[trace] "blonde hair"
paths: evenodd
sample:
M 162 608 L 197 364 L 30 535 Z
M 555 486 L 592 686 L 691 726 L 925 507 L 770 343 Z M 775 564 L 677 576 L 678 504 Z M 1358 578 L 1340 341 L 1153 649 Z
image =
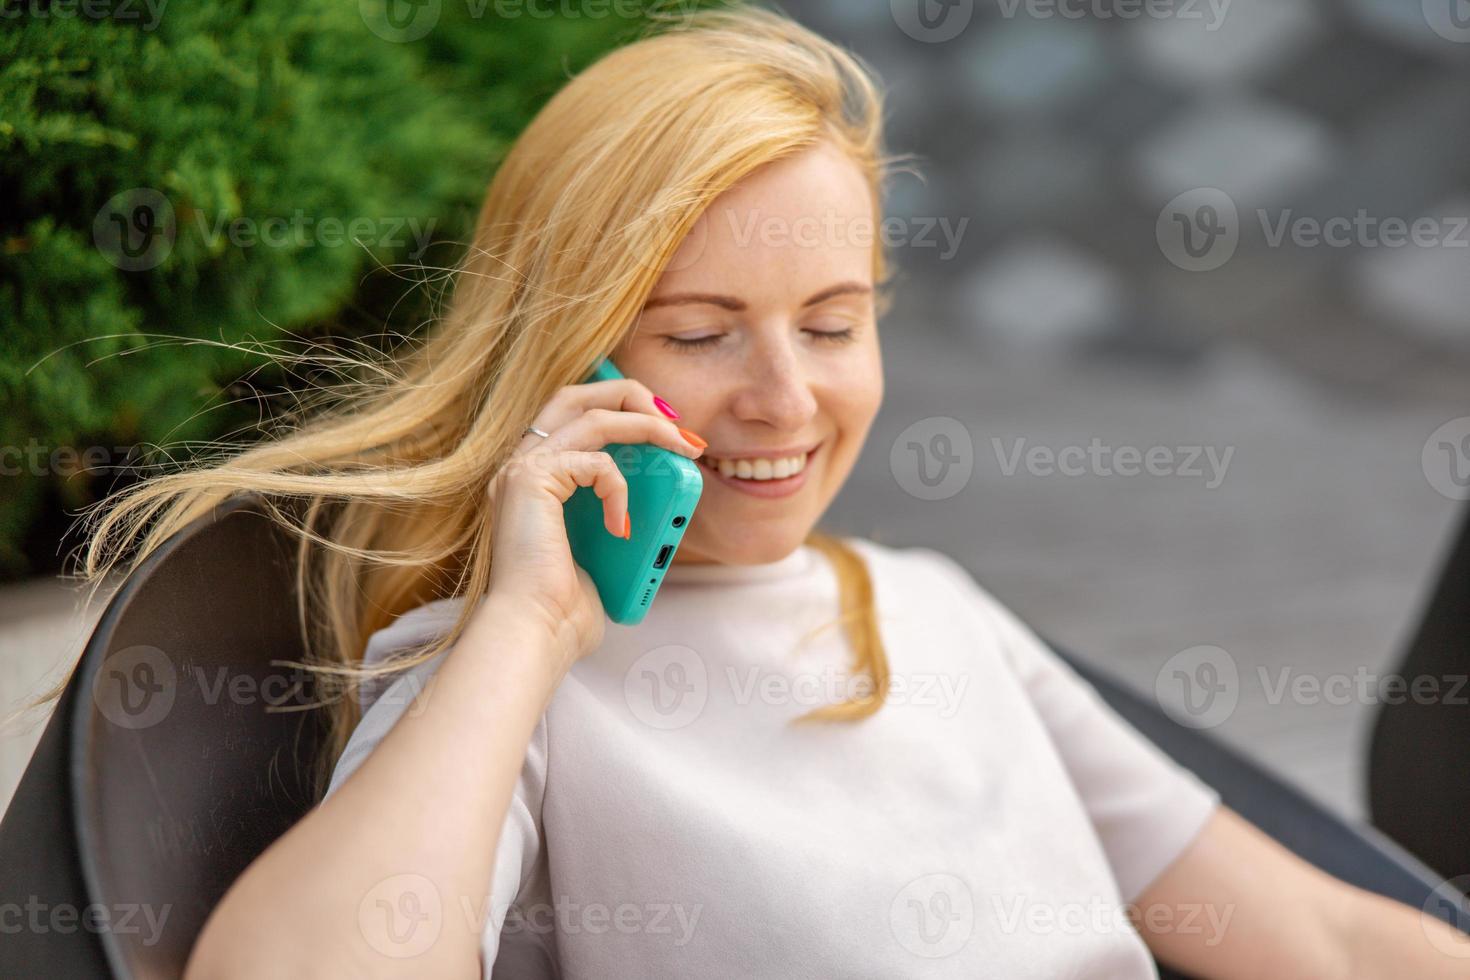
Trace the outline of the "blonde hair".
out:
M 439 321 L 402 355 L 350 361 L 355 380 L 308 410 L 283 414 L 282 424 L 250 448 L 148 478 L 92 506 L 82 576 L 98 584 L 131 549 L 130 570 L 178 530 L 237 492 L 260 493 L 271 516 L 297 536 L 298 616 L 308 655 L 297 667 L 314 672 L 329 711 L 328 734 L 316 775 L 323 788 L 362 711 L 352 693 L 367 680 L 424 662 L 455 643 L 477 606 L 467 601 L 450 630 L 413 655 L 364 668 L 361 657 L 370 636 L 410 609 L 443 596 L 484 594 L 489 584 L 491 527 L 485 487 L 540 409 L 558 388 L 578 382 L 625 335 L 685 234 L 715 198 L 758 167 L 828 140 L 861 166 L 878 204 L 889 163 L 881 148 L 881 97 L 869 74 L 852 55 L 779 14 L 740 6 L 675 16 L 595 63 L 560 89 L 522 134 L 493 177 L 469 248 L 455 271 L 453 294 Z M 865 696 L 814 711 L 807 719 L 859 719 L 879 709 L 889 685 L 867 569 L 850 545 L 815 531 L 807 540 L 831 559 L 840 586 L 840 615 L 859 670 L 871 680 Z M 874 282 L 882 284 L 884 256 L 874 247 Z

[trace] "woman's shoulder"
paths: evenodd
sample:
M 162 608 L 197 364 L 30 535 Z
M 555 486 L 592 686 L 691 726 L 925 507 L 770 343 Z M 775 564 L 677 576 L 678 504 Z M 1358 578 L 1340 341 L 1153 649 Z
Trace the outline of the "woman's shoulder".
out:
M 418 645 L 449 630 L 458 619 L 467 596 L 452 596 L 437 599 L 410 609 L 397 617 L 393 622 L 373 633 L 369 638 L 363 657 L 365 663 L 376 662 L 395 650 Z
M 397 617 L 393 622 L 371 634 L 365 646 L 361 660 L 361 666 L 371 666 L 405 657 L 428 646 L 451 629 L 461 613 L 466 596 L 454 596 L 437 599 L 410 609 Z M 411 690 L 425 684 L 444 660 L 445 650 L 413 667 L 362 680 L 358 695 L 360 704 L 365 712 L 396 683 Z

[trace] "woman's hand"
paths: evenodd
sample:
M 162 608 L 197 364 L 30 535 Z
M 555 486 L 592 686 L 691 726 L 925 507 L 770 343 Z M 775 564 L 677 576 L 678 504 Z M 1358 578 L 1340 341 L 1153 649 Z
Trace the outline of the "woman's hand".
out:
M 657 408 L 652 391 L 631 378 L 564 386 L 545 405 L 532 424 L 550 435 L 545 438 L 528 432 L 509 460 L 492 479 L 488 491 L 494 512 L 490 596 L 539 619 L 552 632 L 563 655 L 562 671 L 600 645 L 606 617 L 592 578 L 573 561 L 562 507 L 579 486 L 590 486 L 602 501 L 606 532 L 623 538 L 627 524 L 628 491 L 625 479 L 603 447 L 609 443 L 650 443 L 695 459 L 704 450 Z
M 1348 884 L 1308 863 L 1223 804 L 1217 809 L 1194 842 L 1132 903 L 1140 933 L 1157 959 L 1191 976 L 1227 980 L 1263 977 L 1368 978 L 1410 976 L 1424 980 L 1470 976 L 1470 937 L 1430 914 Z

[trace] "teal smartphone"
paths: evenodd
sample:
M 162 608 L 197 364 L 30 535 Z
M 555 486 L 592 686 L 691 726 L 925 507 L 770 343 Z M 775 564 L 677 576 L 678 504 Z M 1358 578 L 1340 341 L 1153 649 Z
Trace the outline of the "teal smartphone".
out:
M 618 624 L 633 625 L 644 619 L 693 515 L 704 484 L 697 464 L 685 456 L 651 444 L 608 443 L 604 448 L 612 457 L 627 482 L 631 535 L 628 540 L 610 534 L 603 523 L 603 503 L 591 487 L 579 487 L 564 505 L 565 522 L 573 558 L 593 578 L 607 616 Z M 606 357 L 582 383 L 624 377 Z

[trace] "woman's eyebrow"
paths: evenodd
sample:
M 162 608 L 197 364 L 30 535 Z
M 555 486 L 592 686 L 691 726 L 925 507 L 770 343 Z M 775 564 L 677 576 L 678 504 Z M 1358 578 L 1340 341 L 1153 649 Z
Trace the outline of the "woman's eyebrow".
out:
M 744 311 L 747 307 L 745 302 L 735 297 L 717 294 L 697 293 L 678 293 L 648 298 L 643 307 L 644 311 L 660 307 L 704 304 L 717 306 L 732 311 Z M 812 306 L 840 295 L 872 293 L 871 285 L 855 281 L 845 281 L 826 288 L 813 295 L 802 303 L 802 307 Z
M 853 294 L 866 294 L 872 292 L 872 287 L 867 284 L 855 281 L 846 281 L 829 287 L 818 292 L 803 302 L 802 307 L 815 305 L 840 295 Z
M 705 304 L 714 305 L 733 311 L 742 311 L 746 309 L 746 303 L 736 298 L 717 294 L 683 293 L 652 297 L 645 302 L 643 310 L 666 306 Z

